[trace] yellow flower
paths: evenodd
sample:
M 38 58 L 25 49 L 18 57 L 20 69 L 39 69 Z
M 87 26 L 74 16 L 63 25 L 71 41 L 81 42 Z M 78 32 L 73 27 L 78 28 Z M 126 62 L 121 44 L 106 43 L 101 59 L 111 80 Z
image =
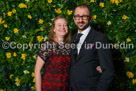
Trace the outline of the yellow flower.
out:
M 26 2 L 30 2 L 30 0 L 25 0 Z
M 6 23 L 5 22 L 5 20 L 2 20 L 2 18 L 0 18 L 0 24 Z
M 136 84 L 136 79 L 133 79 L 132 81 L 133 85 Z
M 136 33 L 136 30 L 135 31 Z
M 2 21 L 2 18 L 0 16 L 0 21 Z
M 55 8 L 57 6 L 55 5 L 51 6 Z
M 72 10 L 67 10 L 67 14 L 70 15 L 72 14 Z
M 129 62 L 129 58 L 127 57 L 126 56 L 124 61 L 126 62 Z
M 14 74 L 10 74 L 9 78 L 12 79 L 13 75 Z
M 123 2 L 123 0 L 119 0 L 119 2 Z
M 6 53 L 7 58 L 11 58 L 11 53 L 9 52 Z
M 59 12 L 57 11 L 59 10 L 55 9 L 55 13 Z
M 14 51 L 13 56 L 16 57 L 17 55 L 16 51 L 15 53 Z
M 90 0 L 90 2 L 94 2 L 94 0 Z
M 15 32 L 13 33 L 18 33 L 19 30 L 16 28 L 15 27 L 13 31 Z
M 129 78 L 133 78 L 134 76 L 135 75 L 131 72 L 126 72 L 126 74 L 128 77 Z
M 111 25 L 111 21 L 109 21 L 108 20 L 107 25 Z
M 124 15 L 123 14 L 122 19 L 127 19 L 127 17 L 128 16 Z
M 14 83 L 18 86 L 20 86 L 20 79 L 18 77 L 15 79 L 16 83 Z
M 27 18 L 32 19 L 32 16 L 30 15 L 27 16 L 29 17 Z
M 59 13 L 60 15 L 61 11 L 59 8 L 57 12 L 58 13 Z
M 33 77 L 35 77 L 35 73 L 33 71 L 32 76 Z
M 5 40 L 9 41 L 10 39 L 10 37 L 5 37 Z
M 36 56 L 33 56 L 34 59 L 36 59 Z
M 6 15 L 5 11 L 4 13 L 3 11 L 3 15 Z
M 1 24 L 5 23 L 5 21 L 4 19 L 1 23 L 3 23 Z
M 2 18 L 0 16 L 0 24 L 2 24 Z
M 33 82 L 35 82 L 35 76 L 33 79 Z
M 27 7 L 24 3 L 20 3 L 19 6 L 21 8 L 27 8 Z
M 53 0 L 48 0 L 48 3 L 51 3 L 52 1 Z
M 43 24 L 44 21 L 41 19 L 39 19 L 39 24 Z
M 93 19 L 96 19 L 97 16 L 95 15 L 94 14 Z
M 10 10 L 7 14 L 8 16 L 12 16 L 12 12 Z
M 24 74 L 29 74 L 29 71 L 28 70 L 24 70 Z
M 61 10 L 59 9 L 55 9 L 55 13 L 56 13 L 60 14 L 61 12 Z
M 131 39 L 129 38 L 126 39 L 127 42 L 131 42 Z
M 58 13 L 59 13 L 60 15 L 61 11 L 59 8 L 57 12 Z
M 0 89 L 0 91 L 5 91 L 2 89 Z
M 119 2 L 118 0 L 115 0 L 116 5 L 118 6 Z
M 26 58 L 26 54 L 21 54 L 21 59 L 25 60 Z
M 4 24 L 4 27 L 7 28 L 9 26 L 6 24 Z
M 35 90 L 36 89 L 33 85 L 31 88 L 31 89 Z
M 16 82 L 21 80 L 17 77 L 15 80 Z
M 37 36 L 38 43 L 39 42 L 41 42 L 44 38 L 41 36 Z
M 12 13 L 16 13 L 16 10 L 14 9 L 13 8 Z
M 39 29 L 42 31 L 45 29 L 42 27 Z
M 110 0 L 111 3 L 114 3 L 116 1 L 114 0 Z
M 32 43 L 30 41 L 29 44 L 30 48 L 32 45 Z
M 104 7 L 104 3 L 100 2 L 99 5 L 100 7 Z

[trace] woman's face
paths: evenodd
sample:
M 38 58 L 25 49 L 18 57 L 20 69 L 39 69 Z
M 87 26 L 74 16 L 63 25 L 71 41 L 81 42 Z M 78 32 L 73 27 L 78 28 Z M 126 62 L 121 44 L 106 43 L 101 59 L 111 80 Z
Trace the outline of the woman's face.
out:
M 57 37 L 63 37 L 68 33 L 68 29 L 67 22 L 66 20 L 62 18 L 63 19 L 59 18 L 61 19 L 57 19 L 55 22 L 55 26 L 54 31 Z

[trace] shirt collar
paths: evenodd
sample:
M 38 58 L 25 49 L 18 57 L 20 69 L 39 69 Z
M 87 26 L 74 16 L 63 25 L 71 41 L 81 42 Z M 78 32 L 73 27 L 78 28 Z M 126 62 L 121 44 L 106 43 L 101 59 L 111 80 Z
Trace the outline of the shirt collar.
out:
M 89 27 L 88 27 L 84 30 L 81 32 L 83 35 L 87 35 L 91 29 L 90 25 Z M 80 33 L 79 31 L 78 29 L 78 33 Z

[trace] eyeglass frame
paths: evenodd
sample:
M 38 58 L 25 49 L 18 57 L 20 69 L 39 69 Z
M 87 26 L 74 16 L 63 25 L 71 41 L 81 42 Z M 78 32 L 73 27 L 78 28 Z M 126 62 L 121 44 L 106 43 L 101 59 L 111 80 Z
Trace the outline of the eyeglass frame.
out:
M 80 15 L 74 15 L 74 17 L 77 21 L 78 20 L 80 19 L 80 16 L 83 20 L 87 20 L 89 18 L 87 17 L 91 17 L 87 15 L 78 16 Z M 76 18 L 77 16 L 79 18 L 77 19 Z M 85 17 L 87 19 L 82 18 Z
M 58 27 L 63 27 L 61 26 L 66 27 L 69 25 L 67 24 L 62 24 L 64 25 L 58 24 L 54 24 Z

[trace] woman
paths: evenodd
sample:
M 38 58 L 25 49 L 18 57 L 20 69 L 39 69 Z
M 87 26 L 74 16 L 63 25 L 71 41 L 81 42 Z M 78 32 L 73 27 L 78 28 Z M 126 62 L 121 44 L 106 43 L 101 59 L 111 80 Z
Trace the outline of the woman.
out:
M 70 62 L 70 58 L 69 54 L 70 52 L 70 48 L 68 48 L 68 49 L 64 47 L 62 49 L 62 45 L 63 46 L 68 43 L 69 45 L 71 38 L 67 20 L 65 19 L 67 18 L 62 17 L 58 16 L 60 17 L 57 17 L 53 20 L 51 30 L 50 28 L 49 40 L 44 42 L 44 45 L 40 48 L 35 68 L 36 87 L 36 90 L 39 91 L 68 91 L 69 85 L 69 78 Z M 44 72 L 43 77 L 42 79 L 41 77 L 41 72 L 40 72 L 44 64 L 45 64 Z M 59 43 L 61 43 L 61 47 L 60 47 Z

